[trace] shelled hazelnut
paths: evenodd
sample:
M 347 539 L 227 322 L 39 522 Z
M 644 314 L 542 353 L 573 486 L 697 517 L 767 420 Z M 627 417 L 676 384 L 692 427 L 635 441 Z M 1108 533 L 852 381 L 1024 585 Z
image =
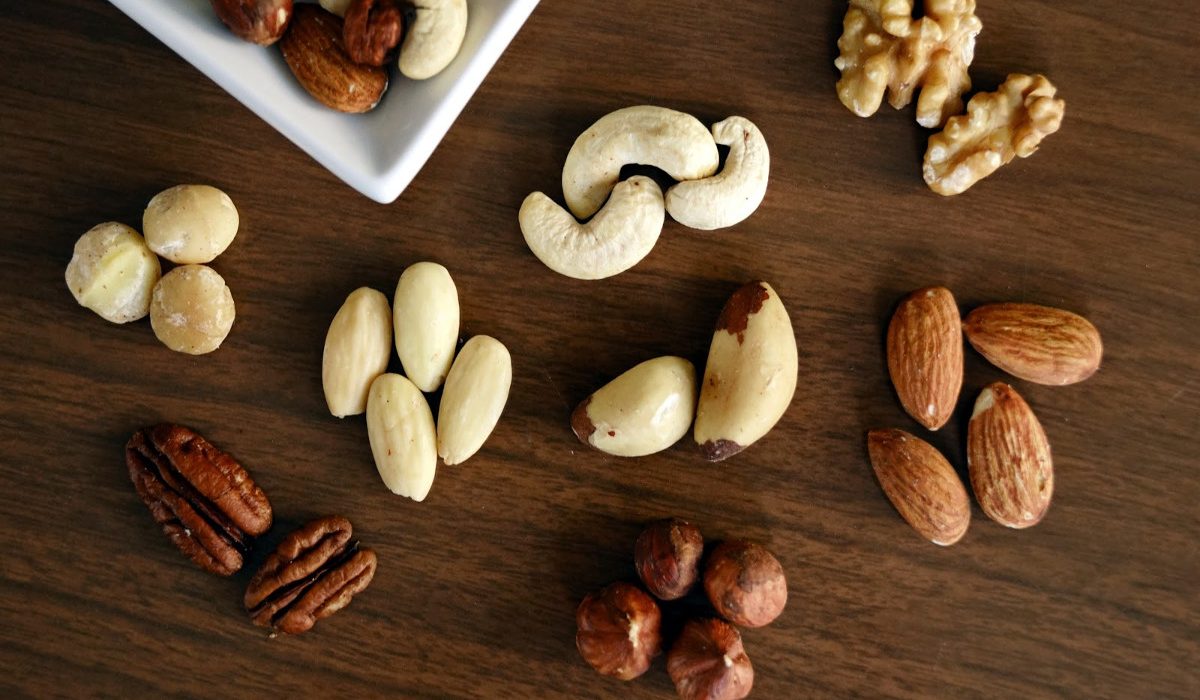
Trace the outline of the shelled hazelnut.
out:
M 698 579 L 700 561 L 703 551 L 703 539 L 698 528 L 689 522 L 676 518 L 670 518 L 651 523 L 639 536 L 635 545 L 635 566 L 639 577 L 653 595 L 664 601 L 682 598 L 690 591 Z
M 667 656 L 667 669 L 681 700 L 739 700 L 749 695 L 753 684 L 754 671 L 743 646 L 741 635 L 734 626 L 716 618 L 688 621 Z
M 747 627 L 763 627 L 780 615 L 787 603 L 787 586 L 781 563 L 761 545 L 745 541 L 729 541 L 721 544 L 711 553 L 704 572 L 704 587 L 710 601 L 721 616 L 733 623 Z
M 633 584 L 618 582 L 584 598 L 576 612 L 577 629 L 576 644 L 583 659 L 600 673 L 629 681 L 645 673 L 651 662 L 662 650 L 660 610 L 652 598 Z

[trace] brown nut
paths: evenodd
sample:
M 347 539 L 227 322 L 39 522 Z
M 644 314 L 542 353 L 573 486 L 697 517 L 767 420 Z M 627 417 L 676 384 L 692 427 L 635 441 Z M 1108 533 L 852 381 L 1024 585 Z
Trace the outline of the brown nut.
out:
M 731 622 L 746 627 L 760 627 L 769 624 L 783 611 L 787 601 L 787 587 L 781 564 L 770 552 L 760 545 L 745 541 L 729 541 L 721 544 L 711 553 L 704 572 L 704 587 L 710 601 L 720 615 Z
M 383 66 L 401 40 L 403 32 L 403 12 L 395 0 L 353 0 L 344 15 L 343 34 L 345 49 L 350 58 L 356 63 L 374 66 Z
M 285 61 L 301 86 L 317 100 L 326 106 L 344 113 L 364 113 L 375 108 L 388 87 L 388 72 L 383 68 L 356 64 L 345 51 L 342 19 L 314 5 L 304 4 L 297 7 L 291 27 L 279 45 Z
M 210 0 L 216 15 L 236 36 L 250 42 L 265 46 L 273 44 L 283 36 L 291 19 L 293 10 L 293 0 Z
M 376 553 L 352 540 L 353 527 L 345 517 L 327 516 L 310 522 L 285 537 L 274 552 L 268 557 L 249 583 L 244 598 L 244 604 L 254 623 L 287 634 L 297 634 L 307 631 L 319 620 L 329 616 L 349 605 L 354 595 L 367 588 L 373 578 L 377 564 Z
M 662 600 L 675 600 L 687 594 L 699 578 L 699 565 L 703 550 L 703 539 L 698 528 L 694 525 L 678 518 L 671 518 L 651 523 L 639 536 L 635 545 L 635 565 L 638 575 L 652 594 Z
M 740 633 L 734 626 L 718 619 L 703 619 L 688 622 L 668 654 L 667 669 L 681 700 L 739 700 L 750 694 L 753 682 L 753 668 L 743 646 Z
M 617 582 L 584 598 L 576 612 L 577 629 L 576 643 L 580 656 L 599 673 L 629 681 L 643 674 L 648 669 L 653 658 L 661 653 L 661 613 L 655 601 L 643 591 L 632 584 Z

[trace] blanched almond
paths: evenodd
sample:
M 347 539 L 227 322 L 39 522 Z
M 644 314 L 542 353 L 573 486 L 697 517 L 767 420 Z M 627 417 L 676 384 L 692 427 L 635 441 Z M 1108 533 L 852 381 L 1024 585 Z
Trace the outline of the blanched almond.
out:
M 392 347 L 392 315 L 386 296 L 376 290 L 363 287 L 352 292 L 336 314 L 328 330 L 324 346 L 322 368 L 322 383 L 327 405 L 332 415 L 339 418 L 359 414 L 366 410 L 367 398 L 372 382 L 386 371 Z
M 367 407 L 367 426 L 370 443 L 377 468 L 386 486 L 394 493 L 420 501 L 424 500 L 432 486 L 437 466 L 436 431 L 432 414 L 424 396 L 410 380 L 398 374 L 382 374 L 374 381 L 369 392 Z
M 454 361 L 446 380 L 439 408 L 437 427 L 438 453 L 447 465 L 459 464 L 474 455 L 482 446 L 495 428 L 508 398 L 512 379 L 511 358 L 506 346 L 490 336 L 474 336 L 466 343 Z

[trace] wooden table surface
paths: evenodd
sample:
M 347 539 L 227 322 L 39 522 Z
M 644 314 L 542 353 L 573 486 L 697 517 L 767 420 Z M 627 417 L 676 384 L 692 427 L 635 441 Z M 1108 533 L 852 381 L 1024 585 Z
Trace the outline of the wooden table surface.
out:
M 411 186 L 394 205 L 381 206 L 352 191 L 106 2 L 45 0 L 0 8 L 0 208 L 4 216 L 0 289 L 0 696 L 357 696 L 513 698 L 672 698 L 661 658 L 644 678 L 626 685 L 591 672 L 574 650 L 574 608 L 585 593 L 631 574 L 632 543 L 643 521 L 673 513 L 697 521 L 710 539 L 745 536 L 767 543 L 788 572 L 790 603 L 776 625 L 744 633 L 758 697 L 1200 697 L 1200 478 L 1195 439 L 1200 423 L 1200 205 L 1199 11 L 1187 2 L 980 0 L 984 28 L 972 74 L 978 89 L 993 89 L 1008 71 L 1045 72 L 1068 103 L 1065 126 L 1037 152 L 953 199 L 932 195 L 919 176 L 925 138 L 910 109 L 857 119 L 835 99 L 833 58 L 845 2 L 543 2 Z M 921 430 L 901 411 L 886 374 L 882 337 L 893 305 L 907 291 L 937 282 L 952 288 L 964 311 L 988 301 L 1023 300 L 1080 311 L 1102 330 L 1106 352 L 1102 371 L 1085 383 L 1060 389 L 1013 381 L 1039 415 L 1055 451 L 1056 495 L 1044 523 L 1022 532 L 995 525 L 976 506 L 966 539 L 945 550 L 920 540 L 883 497 L 865 455 L 865 430 L 879 426 Z M 438 260 L 455 275 L 465 332 L 496 335 L 512 350 L 515 376 L 508 408 L 486 448 L 466 465 L 442 469 L 424 504 L 390 495 L 374 470 L 363 419 L 332 419 L 324 408 L 319 371 L 325 328 L 348 291 L 365 284 L 390 293 L 406 264 Z M 702 234 L 668 222 L 657 248 L 632 271 L 602 282 L 579 282 L 549 272 L 525 248 L 515 214 L 525 194 L 540 188 L 558 197 L 559 167 L 576 134 L 609 110 L 644 102 L 686 110 L 709 123 L 736 112 L 758 123 L 772 148 L 771 186 L 758 213 L 735 229 Z M 381 559 L 374 585 L 305 637 L 269 639 L 239 607 L 249 571 L 221 580 L 190 565 L 156 529 L 125 474 L 122 446 L 134 429 L 163 419 L 192 426 L 240 459 L 270 496 L 278 519 L 264 546 L 313 515 L 344 513 Z M 718 309 L 741 281 L 770 280 L 790 311 L 800 349 L 800 386 L 784 420 L 764 440 L 724 464 L 706 464 L 689 439 L 659 455 L 629 461 L 581 448 L 568 427 L 571 407 L 611 377 L 652 355 L 683 354 L 702 366 Z M 76 237 L 110 219 L 137 225 L 149 196 L 177 182 L 210 182 L 231 194 L 243 217 L 236 243 L 214 264 L 232 288 L 239 312 L 231 336 L 216 354 L 194 358 L 165 350 L 145 322 L 113 326 L 75 304 L 62 279 Z M 949 427 L 928 437 L 963 471 L 965 424 L 978 388 L 1003 375 L 968 349 L 963 397 Z

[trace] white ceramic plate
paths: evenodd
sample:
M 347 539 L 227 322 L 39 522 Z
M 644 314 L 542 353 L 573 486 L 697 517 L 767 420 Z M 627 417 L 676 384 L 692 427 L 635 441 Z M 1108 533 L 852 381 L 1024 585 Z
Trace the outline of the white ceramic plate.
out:
M 539 0 L 469 0 L 469 26 L 459 55 L 442 73 L 426 81 L 410 81 L 391 66 L 391 85 L 377 109 L 364 115 L 347 115 L 330 110 L 313 99 L 295 80 L 276 46 L 264 48 L 236 39 L 214 15 L 208 0 L 109 0 L 116 6 L 353 188 L 382 204 L 394 201 L 416 175 L 536 5 Z

